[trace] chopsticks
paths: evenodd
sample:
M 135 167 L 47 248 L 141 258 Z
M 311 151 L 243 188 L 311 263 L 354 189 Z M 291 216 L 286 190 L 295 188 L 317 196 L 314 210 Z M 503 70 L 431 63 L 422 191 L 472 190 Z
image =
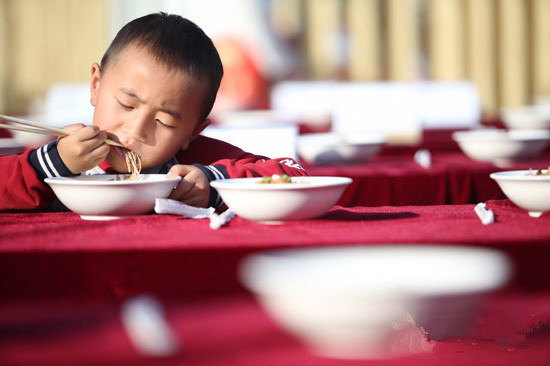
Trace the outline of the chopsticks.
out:
M 27 132 L 50 135 L 57 136 L 66 136 L 74 133 L 75 132 L 63 129 L 36 122 L 34 122 L 18 118 L 0 114 L 0 120 L 3 120 L 26 126 L 29 126 L 33 128 L 17 126 L 6 124 L 0 123 L 0 128 L 15 130 L 20 131 Z M 124 147 L 123 145 L 108 138 L 105 142 L 108 144 L 113 146 Z

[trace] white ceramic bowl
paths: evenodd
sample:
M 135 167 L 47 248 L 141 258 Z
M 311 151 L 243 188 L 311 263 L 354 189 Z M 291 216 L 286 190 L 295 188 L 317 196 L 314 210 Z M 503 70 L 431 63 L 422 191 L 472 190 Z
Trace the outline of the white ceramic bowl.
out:
M 385 143 L 384 136 L 380 134 L 360 132 L 352 133 L 340 133 L 332 132 L 330 133 L 319 133 L 299 135 L 297 143 L 297 151 L 300 157 L 309 164 L 321 165 L 334 164 L 347 164 L 366 162 L 379 152 Z
M 534 158 L 544 150 L 550 142 L 550 131 L 544 130 L 511 130 L 485 129 L 483 130 L 460 131 L 452 133 L 453 138 L 458 144 L 462 151 L 469 157 L 474 160 L 493 163 L 497 165 L 505 166 L 514 161 L 527 160 Z
M 489 176 L 496 181 L 506 196 L 514 203 L 518 206 L 528 211 L 530 217 L 539 217 L 545 212 L 550 211 L 550 175 L 528 175 L 529 170 L 522 170 L 518 171 L 506 171 L 493 173 Z M 537 173 L 534 168 L 532 173 Z M 546 168 L 543 172 L 547 172 Z
M 528 106 L 502 108 L 501 115 L 502 120 L 508 129 L 550 129 L 550 108 L 545 105 L 532 105 Z
M 145 214 L 153 210 L 156 198 L 167 198 L 182 177 L 167 179 L 165 174 L 142 174 L 136 181 L 118 180 L 125 175 L 119 174 L 117 175 L 94 175 L 71 177 L 73 178 L 63 177 L 46 178 L 45 182 L 49 184 L 60 201 L 69 209 L 79 214 L 83 219 L 94 220 L 106 220 Z
M 284 221 L 308 219 L 320 216 L 327 212 L 330 208 L 336 204 L 346 187 L 353 181 L 349 178 L 341 177 L 292 177 L 293 183 L 273 184 L 258 184 L 263 178 L 249 178 L 216 180 L 210 183 L 218 192 L 226 205 L 238 215 L 246 219 L 268 223 L 280 223 Z
M 511 276 L 511 266 L 506 256 L 495 250 L 481 248 L 437 245 L 373 245 L 269 251 L 248 256 L 240 265 L 240 278 L 244 285 L 254 293 L 270 315 L 285 329 L 299 338 L 316 353 L 336 358 L 391 358 L 413 353 L 431 351 L 430 343 L 422 336 L 414 338 L 421 328 L 427 337 L 436 340 L 451 336 L 464 336 L 472 329 L 468 327 L 486 293 L 504 285 Z
M 17 154 L 23 151 L 24 147 L 24 145 L 15 139 L 13 138 L 0 138 L 0 155 L 5 154 L 12 155 Z

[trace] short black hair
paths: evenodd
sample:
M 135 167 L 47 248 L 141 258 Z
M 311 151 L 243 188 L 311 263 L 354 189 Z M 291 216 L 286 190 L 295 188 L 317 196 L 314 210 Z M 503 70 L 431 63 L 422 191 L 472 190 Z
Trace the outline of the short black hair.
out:
M 107 69 L 120 52 L 130 45 L 137 45 L 142 47 L 168 67 L 174 67 L 199 81 L 206 80 L 205 99 L 202 107 L 201 122 L 207 118 L 214 104 L 223 74 L 223 66 L 219 55 L 211 39 L 193 22 L 178 15 L 160 12 L 147 15 L 133 20 L 125 25 L 117 34 L 102 58 L 100 67 L 103 71 Z

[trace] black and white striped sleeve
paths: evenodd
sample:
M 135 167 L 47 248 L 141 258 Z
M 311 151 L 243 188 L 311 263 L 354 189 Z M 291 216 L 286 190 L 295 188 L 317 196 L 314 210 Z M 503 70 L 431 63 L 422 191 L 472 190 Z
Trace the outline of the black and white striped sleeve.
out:
M 197 167 L 200 168 L 207 177 L 210 182 L 214 180 L 224 179 L 229 178 L 226 167 L 219 165 L 210 165 L 192 164 Z M 214 188 L 210 187 L 210 191 L 209 206 L 212 207 L 217 208 L 223 205 L 224 203 L 218 193 Z
M 31 152 L 29 156 L 29 161 L 30 163 L 37 173 L 39 178 L 43 181 L 45 178 L 63 176 L 76 176 L 66 166 L 59 155 L 57 148 L 57 141 L 53 141 Z

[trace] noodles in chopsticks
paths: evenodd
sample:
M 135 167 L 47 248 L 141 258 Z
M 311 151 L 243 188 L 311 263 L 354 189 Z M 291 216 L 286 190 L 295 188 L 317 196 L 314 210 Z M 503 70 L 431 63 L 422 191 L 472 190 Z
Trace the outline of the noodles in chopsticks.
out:
M 137 180 L 142 168 L 141 163 L 141 158 L 133 151 L 125 148 L 124 150 L 126 162 L 129 171 L 131 175 L 128 179 L 129 180 Z

